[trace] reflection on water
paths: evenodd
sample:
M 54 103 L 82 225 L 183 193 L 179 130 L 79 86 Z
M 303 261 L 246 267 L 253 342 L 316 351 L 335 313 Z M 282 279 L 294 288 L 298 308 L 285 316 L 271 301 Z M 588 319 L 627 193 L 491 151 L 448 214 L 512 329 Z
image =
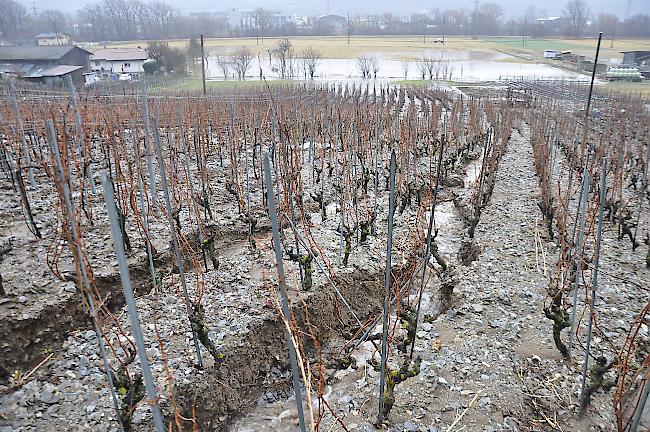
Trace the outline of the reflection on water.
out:
M 546 78 L 580 80 L 588 80 L 587 76 L 548 65 L 518 62 L 517 58 L 502 53 L 475 51 L 447 51 L 431 49 L 420 52 L 366 53 L 377 58 L 379 66 L 377 78 L 381 80 L 395 80 L 404 79 L 403 62 L 404 57 L 411 59 L 406 79 L 419 79 L 418 59 L 425 57 L 449 63 L 448 80 L 453 81 L 474 82 L 499 80 L 505 78 Z M 360 80 L 361 76 L 356 59 L 342 59 L 321 59 L 318 64 L 315 80 L 330 81 Z M 279 79 L 281 75 L 266 52 L 252 60 L 251 66 L 247 73 L 247 79 L 259 79 L 261 75 L 268 79 Z M 223 79 L 223 75 L 215 58 L 208 58 L 207 75 L 213 79 Z M 295 63 L 295 79 L 306 79 L 306 77 L 298 58 Z

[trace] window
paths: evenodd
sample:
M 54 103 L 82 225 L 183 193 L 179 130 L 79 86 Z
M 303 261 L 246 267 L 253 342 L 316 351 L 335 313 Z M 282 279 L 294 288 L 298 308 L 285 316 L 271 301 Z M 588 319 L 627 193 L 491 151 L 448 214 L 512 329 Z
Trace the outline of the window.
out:
M 124 66 L 126 67 L 130 67 L 131 66 L 130 63 L 125 63 Z
M 100 61 L 98 60 L 95 61 L 95 66 L 100 66 Z

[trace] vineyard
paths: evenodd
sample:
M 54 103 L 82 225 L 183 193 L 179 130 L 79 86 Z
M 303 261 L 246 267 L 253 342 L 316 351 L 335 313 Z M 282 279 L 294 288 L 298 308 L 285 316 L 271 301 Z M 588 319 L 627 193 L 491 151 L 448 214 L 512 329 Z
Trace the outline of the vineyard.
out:
M 45 91 L 38 86 L 8 84 L 0 87 L 0 431 L 356 431 L 638 431 L 650 429 L 650 404 L 643 414 L 650 388 L 649 290 L 650 286 L 650 114 L 643 100 L 627 95 L 594 92 L 582 83 L 531 80 L 460 91 L 365 84 L 280 84 L 198 95 L 156 91 L 145 84 L 92 90 Z

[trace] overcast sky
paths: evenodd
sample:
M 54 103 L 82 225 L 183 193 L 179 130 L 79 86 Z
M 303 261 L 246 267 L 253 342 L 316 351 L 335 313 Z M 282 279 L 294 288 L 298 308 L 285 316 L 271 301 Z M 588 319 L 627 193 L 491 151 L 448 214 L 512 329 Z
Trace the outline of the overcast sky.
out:
M 279 9 L 283 12 L 310 15 L 317 15 L 324 14 L 328 4 L 327 0 L 281 0 L 167 0 L 168 3 L 185 12 L 208 11 L 221 11 L 229 8 L 252 9 L 259 7 Z M 407 15 L 427 9 L 439 8 L 441 9 L 463 7 L 470 9 L 474 7 L 474 0 L 441 0 L 433 1 L 411 0 L 330 0 L 330 12 L 343 15 L 356 12 L 367 13 L 378 13 L 389 11 L 399 15 Z M 594 14 L 601 12 L 615 13 L 623 18 L 638 13 L 650 13 L 650 0 L 586 0 L 591 10 Z M 507 16 L 521 16 L 530 4 L 540 8 L 544 8 L 549 16 L 560 15 L 567 0 L 528 1 L 524 0 L 493 0 L 492 2 L 501 5 L 505 11 Z M 85 4 L 93 2 L 86 0 L 34 0 L 33 4 L 38 11 L 49 9 L 57 9 L 66 12 L 73 12 Z M 32 7 L 32 2 L 28 0 L 19 0 L 31 11 Z

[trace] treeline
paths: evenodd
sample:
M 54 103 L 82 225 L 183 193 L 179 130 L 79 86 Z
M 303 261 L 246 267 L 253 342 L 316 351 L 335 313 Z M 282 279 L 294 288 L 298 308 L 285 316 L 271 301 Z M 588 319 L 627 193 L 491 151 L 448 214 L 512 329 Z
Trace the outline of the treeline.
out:
M 105 41 L 147 39 L 189 38 L 198 34 L 204 34 L 209 37 L 225 37 L 230 35 L 225 20 L 209 15 L 193 16 L 181 14 L 179 10 L 162 1 L 120 0 L 104 0 L 86 5 L 73 16 L 64 14 L 58 11 L 46 10 L 35 15 L 27 13 L 27 9 L 15 0 L 0 0 L 0 39 L 16 43 L 33 43 L 33 39 L 37 34 L 49 32 L 62 32 L 72 35 L 76 41 Z
M 36 15 L 28 14 L 27 9 L 15 0 L 0 0 L 0 39 L 16 43 L 32 43 L 36 34 L 46 32 L 64 32 L 70 34 L 78 41 L 112 41 L 116 40 L 190 38 L 202 33 L 207 37 L 323 35 L 341 34 L 362 35 L 473 35 L 477 36 L 506 35 L 525 35 L 533 37 L 593 35 L 602 30 L 607 37 L 650 37 L 650 15 L 638 14 L 622 20 L 611 14 L 592 15 L 585 0 L 569 0 L 560 17 L 549 17 L 544 9 L 530 7 L 522 17 L 506 18 L 504 9 L 496 3 L 482 3 L 475 9 L 458 8 L 438 9 L 405 17 L 387 13 L 376 15 L 354 14 L 344 26 L 335 26 L 313 17 L 294 22 L 287 20 L 277 20 L 272 11 L 259 8 L 252 12 L 252 20 L 242 27 L 239 23 L 228 23 L 227 17 L 208 13 L 187 15 L 163 1 L 121 0 L 102 0 L 86 5 L 73 17 L 57 11 L 47 10 Z

